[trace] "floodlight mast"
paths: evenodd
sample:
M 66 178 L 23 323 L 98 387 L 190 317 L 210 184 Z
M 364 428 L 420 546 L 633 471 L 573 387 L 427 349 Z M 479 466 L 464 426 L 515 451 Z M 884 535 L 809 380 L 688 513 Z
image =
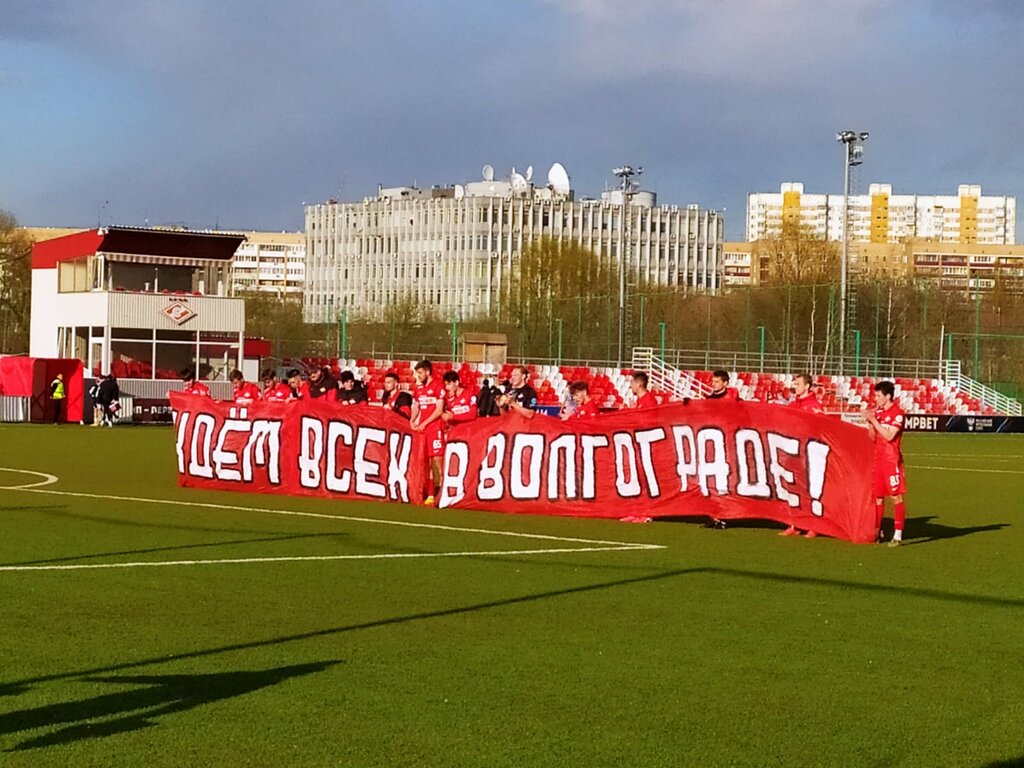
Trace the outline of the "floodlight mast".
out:
M 850 187 L 850 168 L 863 163 L 864 143 L 869 138 L 869 133 L 846 130 L 836 133 L 836 140 L 844 145 L 844 191 L 840 291 L 839 346 L 839 374 L 845 374 L 846 334 L 848 278 L 849 205 Z
M 635 169 L 628 164 L 612 169 L 613 174 L 621 179 L 622 202 L 622 209 L 620 225 L 619 250 L 619 291 L 617 367 L 621 369 L 624 362 L 625 328 L 626 259 L 628 254 L 628 238 L 626 224 L 628 217 L 629 198 L 636 192 L 636 186 L 632 179 L 642 174 L 644 168 L 640 166 Z

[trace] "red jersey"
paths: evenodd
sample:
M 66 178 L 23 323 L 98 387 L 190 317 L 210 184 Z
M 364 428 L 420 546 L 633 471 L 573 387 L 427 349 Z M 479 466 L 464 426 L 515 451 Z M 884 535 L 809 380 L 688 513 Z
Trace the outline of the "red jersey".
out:
M 303 380 L 297 390 L 290 387 L 293 399 L 306 400 L 310 400 L 309 383 Z
M 189 395 L 210 397 L 210 389 L 204 384 L 194 380 L 191 385 L 183 388 L 182 393 Z
M 286 402 L 293 399 L 293 393 L 291 387 L 287 384 L 279 382 L 274 385 L 266 389 L 263 394 L 263 399 L 268 402 Z
M 261 394 L 259 389 L 254 383 L 248 382 L 243 382 L 242 386 L 234 391 L 233 396 L 234 402 L 239 405 L 248 405 L 261 399 Z
M 472 420 L 478 417 L 477 404 L 477 395 L 468 389 L 463 389 L 462 392 L 447 401 L 446 405 L 452 416 L 450 424 L 464 423 Z
M 570 417 L 572 419 L 580 419 L 596 417 L 599 413 L 598 407 L 596 401 L 591 399 L 585 403 L 576 407 Z
M 816 396 L 809 392 L 806 396 L 796 398 L 789 403 L 789 407 L 805 412 L 816 413 L 822 413 L 823 409 Z
M 644 394 L 638 397 L 634 406 L 635 409 L 644 409 L 657 407 L 659 404 L 654 394 L 647 390 Z
M 874 410 L 874 416 L 881 425 L 895 427 L 897 431 L 891 440 L 887 440 L 876 429 L 874 455 L 876 464 L 882 464 L 890 467 L 902 465 L 903 460 L 901 450 L 901 441 L 905 418 L 904 412 L 897 403 L 893 402 L 888 408 Z
M 413 399 L 419 410 L 417 424 L 422 422 L 432 415 L 438 404 L 445 402 L 445 389 L 441 379 L 430 378 L 425 384 L 416 386 L 413 391 Z M 442 423 L 439 418 L 437 423 Z M 428 429 L 433 426 L 433 421 Z

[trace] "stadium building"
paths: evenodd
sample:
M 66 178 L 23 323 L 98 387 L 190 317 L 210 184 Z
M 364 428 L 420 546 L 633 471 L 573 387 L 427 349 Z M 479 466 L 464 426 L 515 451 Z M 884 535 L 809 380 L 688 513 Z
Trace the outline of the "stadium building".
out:
M 244 300 L 231 296 L 230 273 L 232 259 L 244 236 L 106 226 L 36 243 L 33 248 L 30 356 L 41 358 L 76 358 L 82 362 L 87 376 L 112 373 L 128 396 L 162 399 L 172 384 L 180 384 L 180 369 L 194 366 L 200 378 L 219 383 L 221 397 L 229 392 L 228 373 L 243 366 Z
M 331 201 L 306 207 L 306 286 L 304 316 L 307 322 L 333 322 L 344 309 L 350 317 L 381 318 L 385 306 L 408 298 L 445 316 L 457 311 L 463 317 L 484 316 L 496 308 L 517 257 L 524 247 L 541 238 L 578 243 L 614 265 L 626 261 L 628 280 L 714 291 L 721 287 L 723 222 L 720 212 L 692 206 L 658 205 L 654 193 L 642 191 L 631 194 L 623 207 L 621 191 L 606 192 L 598 199 L 575 199 L 564 170 L 555 163 L 546 186 L 534 186 L 529 173 L 497 181 L 487 172 L 483 181 L 428 190 L 414 187 L 381 188 L 376 196 L 353 203 Z
M 979 185 L 960 185 L 956 196 L 893 195 L 891 184 L 870 184 L 868 195 L 851 195 L 848 238 L 851 243 L 895 243 L 907 238 L 929 239 L 946 243 L 1011 245 L 1015 243 L 1015 196 L 983 196 Z M 746 238 L 748 242 L 781 236 L 785 228 L 798 229 L 820 238 L 841 242 L 843 235 L 844 197 L 840 194 L 805 194 L 802 182 L 782 183 L 780 193 L 754 193 L 747 195 Z

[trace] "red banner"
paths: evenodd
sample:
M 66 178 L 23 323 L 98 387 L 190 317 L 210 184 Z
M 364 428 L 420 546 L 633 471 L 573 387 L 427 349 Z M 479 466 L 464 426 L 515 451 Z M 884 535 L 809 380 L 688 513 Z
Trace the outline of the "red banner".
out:
M 245 407 L 208 398 L 172 392 L 168 395 L 174 412 L 175 442 L 180 485 L 248 492 L 421 503 L 425 465 L 422 439 L 411 431 L 407 420 L 386 409 L 361 406 L 348 407 L 313 400 L 288 403 L 259 402 Z
M 529 420 L 517 415 L 480 419 L 450 430 L 438 506 L 512 512 L 615 518 L 629 516 L 711 516 L 724 519 L 768 519 L 859 543 L 875 540 L 871 479 L 873 446 L 864 429 L 833 418 L 766 404 L 695 401 L 566 422 L 541 415 Z M 281 404 L 259 403 L 246 407 L 172 393 L 179 477 L 181 485 L 247 491 L 421 503 L 427 460 L 422 436 L 411 431 L 408 421 L 385 409 L 308 401 Z
M 871 481 L 873 446 L 865 430 L 835 418 L 767 404 L 696 401 L 566 422 L 540 416 L 528 419 L 514 414 L 500 419 L 481 419 L 453 430 L 449 435 L 439 506 L 518 512 L 618 518 L 631 515 L 655 517 L 705 515 L 723 519 L 767 519 L 855 542 L 871 542 L 875 536 Z

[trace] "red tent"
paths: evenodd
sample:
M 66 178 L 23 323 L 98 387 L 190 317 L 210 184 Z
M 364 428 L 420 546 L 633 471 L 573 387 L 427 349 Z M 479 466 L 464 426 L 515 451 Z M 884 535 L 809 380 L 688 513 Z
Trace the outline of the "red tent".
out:
M 66 407 L 64 411 L 63 421 L 78 422 L 83 419 L 84 380 L 83 364 L 77 359 L 32 358 L 25 356 L 0 356 L 0 396 L 31 397 L 31 421 L 51 421 L 53 412 L 49 395 L 51 383 L 58 373 L 63 374 L 66 397 Z

